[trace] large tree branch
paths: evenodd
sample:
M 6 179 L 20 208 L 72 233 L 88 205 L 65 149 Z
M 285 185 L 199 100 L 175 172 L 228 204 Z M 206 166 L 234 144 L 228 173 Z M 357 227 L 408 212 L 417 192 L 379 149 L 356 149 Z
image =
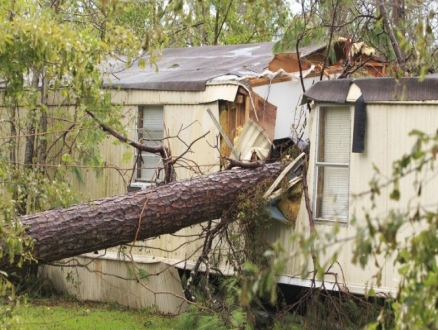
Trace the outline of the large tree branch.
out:
M 389 21 L 386 9 L 384 4 L 382 0 L 381 0 L 378 5 L 383 21 L 383 25 L 389 37 L 394 51 L 396 55 L 396 59 L 398 64 L 403 71 L 407 73 L 407 69 L 405 63 L 405 59 L 402 52 L 398 42 L 396 38 L 391 24 Z
M 166 155 L 163 150 L 164 146 L 148 146 L 131 140 L 125 137 L 110 127 L 105 124 L 99 119 L 91 111 L 87 110 L 85 112 L 100 126 L 102 130 L 110 134 L 114 137 L 120 141 L 129 145 L 135 148 L 140 151 L 143 151 L 156 154 L 160 154 L 164 158 Z
M 223 211 L 228 209 L 235 203 L 239 196 L 255 186 L 271 180 L 280 174 L 286 164 L 280 163 L 275 163 L 249 170 L 231 170 L 187 180 L 172 183 L 149 190 L 144 190 L 124 195 L 97 200 L 93 202 L 81 204 L 65 209 L 54 209 L 37 214 L 22 216 L 21 221 L 23 226 L 34 242 L 33 257 L 41 263 L 46 263 L 81 254 L 129 243 L 135 239 L 140 240 L 178 231 L 180 229 L 206 221 L 220 218 Z M 9 264 L 9 256 L 3 256 L 0 260 L 0 269 L 9 271 L 17 268 L 18 255 L 13 264 Z

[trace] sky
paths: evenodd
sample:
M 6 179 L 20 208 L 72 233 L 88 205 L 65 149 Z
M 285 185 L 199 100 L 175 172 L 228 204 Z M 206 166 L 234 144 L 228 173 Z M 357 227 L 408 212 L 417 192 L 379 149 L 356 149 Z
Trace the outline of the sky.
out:
M 289 2 L 292 13 L 297 13 L 301 11 L 301 4 L 295 0 L 286 0 Z

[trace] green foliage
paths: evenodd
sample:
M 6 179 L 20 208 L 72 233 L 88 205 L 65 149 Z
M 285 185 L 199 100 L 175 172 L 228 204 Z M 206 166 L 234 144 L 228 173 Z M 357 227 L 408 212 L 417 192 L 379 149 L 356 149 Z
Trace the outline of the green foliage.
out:
M 284 269 L 286 258 L 281 256 L 284 251 L 280 244 L 275 244 L 273 248 L 264 252 L 263 257 L 269 261 L 268 265 L 262 268 L 251 262 L 247 261 L 244 266 L 244 271 L 242 275 L 242 282 L 239 296 L 241 305 L 248 307 L 252 302 L 260 297 L 263 299 L 268 301 L 271 305 L 276 306 L 278 298 L 277 277 Z
M 417 205 L 408 206 L 407 211 L 402 208 L 391 210 L 386 218 L 380 219 L 373 219 L 367 214 L 367 226 L 358 231 L 356 238 L 356 245 L 354 261 L 364 266 L 371 257 L 383 256 L 387 260 L 392 258 L 400 276 L 399 292 L 392 304 L 397 329 L 432 329 L 438 327 L 436 315 L 436 303 L 438 299 L 438 269 L 436 256 L 438 252 L 438 216 L 435 208 L 431 208 L 427 205 L 421 205 L 422 186 L 427 184 L 431 177 L 426 174 L 434 169 L 438 138 L 437 134 L 430 136 L 415 129 L 411 134 L 417 138 L 410 153 L 403 156 L 393 163 L 393 174 L 388 184 L 391 189 L 390 198 L 396 201 L 406 201 L 406 195 L 411 196 L 412 194 L 418 198 Z M 401 191 L 400 182 L 405 176 L 414 177 L 412 191 Z M 380 286 L 384 265 L 375 263 L 379 270 L 375 276 L 377 285 Z M 371 189 L 371 197 L 375 200 L 375 194 L 380 194 L 380 190 Z M 376 183 L 381 175 L 379 171 L 373 181 L 375 186 L 383 186 Z M 379 317 L 379 323 L 385 322 L 384 317 Z
M 178 46 L 192 46 L 226 44 L 240 44 L 270 41 L 279 36 L 282 35 L 290 17 L 290 11 L 288 3 L 282 0 L 274 1 L 264 1 L 260 0 L 244 1 L 212 0 L 204 1 L 188 0 L 183 2 L 187 11 L 177 13 L 172 22 L 168 21 L 164 25 L 164 32 L 169 35 L 168 45 L 173 47 Z
M 10 304 L 2 304 L 0 307 L 0 314 L 2 318 L 0 322 L 0 325 L 2 329 L 20 329 L 20 322 L 19 318 L 16 314 L 15 302 Z
M 377 319 L 381 312 L 382 306 L 385 312 L 388 306 L 373 298 L 369 300 L 362 297 L 357 297 L 348 293 L 329 292 L 324 290 L 312 290 L 306 301 L 305 314 L 301 321 L 301 329 L 319 329 L 323 330 L 338 329 L 362 329 L 371 322 Z M 387 312 L 388 317 L 384 325 L 386 328 L 391 328 L 391 323 L 390 312 Z
M 288 51 L 296 51 L 297 44 L 301 47 L 308 46 L 314 44 L 319 41 L 323 42 L 326 37 L 326 29 L 322 26 L 316 21 L 307 21 L 302 16 L 296 16 L 291 19 L 291 23 L 280 41 L 276 42 L 273 51 L 277 53 Z
M 212 302 L 204 290 L 206 283 L 203 277 L 197 285 L 192 291 L 195 296 L 197 302 L 204 303 L 207 308 L 200 308 L 194 305 L 189 306 L 186 312 L 178 316 L 175 329 L 244 329 L 247 322 L 247 312 L 239 304 L 238 298 L 240 283 L 239 277 L 228 277 L 230 278 L 219 279 L 219 287 L 209 286 L 209 292 L 215 292 Z
M 124 54 L 128 62 L 139 53 L 140 41 L 129 29 L 117 24 L 113 16 L 121 8 L 117 1 L 104 1 L 92 4 L 87 1 L 57 1 L 50 5 L 27 0 L 8 1 L 0 0 L 0 27 L 2 31 L 0 38 L 0 79 L 2 83 L 0 116 L 0 192 L 0 230 L 1 240 L 0 255 L 20 264 L 31 259 L 32 240 L 27 236 L 19 220 L 20 215 L 38 212 L 57 207 L 66 207 L 78 201 L 69 183 L 68 175 L 83 179 L 82 167 L 101 169 L 104 165 L 101 159 L 99 145 L 105 135 L 85 113 L 87 109 L 93 110 L 96 115 L 120 130 L 120 108 L 111 105 L 109 93 L 101 91 L 102 81 L 101 62 L 111 56 Z M 10 278 L 2 273 L 0 284 L 0 290 L 11 292 Z M 1 317 L 4 326 L 10 320 L 7 316 L 11 309 L 3 309 Z
M 114 23 L 125 27 L 141 40 L 143 50 L 148 51 L 164 48 L 224 44 L 240 44 L 270 41 L 283 34 L 290 17 L 290 11 L 288 3 L 282 0 L 268 2 L 260 0 L 244 1 L 212 0 L 205 1 L 189 0 L 167 1 L 159 0 L 145 2 L 129 1 L 121 3 L 113 2 L 113 8 Z
M 143 310 L 133 310 L 113 303 L 105 304 L 103 303 L 81 302 L 71 298 L 53 296 L 53 297 L 41 299 L 31 299 L 25 304 L 21 304 L 16 308 L 15 312 L 19 318 L 19 323 L 15 324 L 22 330 L 31 329 L 65 329 L 69 330 L 78 329 L 148 329 L 152 330 L 157 329 L 172 329 L 176 318 L 166 315 L 167 316 L 156 315 L 153 311 Z
M 223 321 L 218 313 L 214 313 L 207 311 L 200 311 L 197 307 L 190 306 L 185 313 L 181 314 L 177 319 L 177 322 L 175 328 L 176 330 L 195 329 L 209 330 L 212 329 L 225 330 L 230 329 Z
M 265 267 L 268 263 L 268 258 L 263 254 L 270 246 L 267 239 L 268 230 L 272 224 L 272 220 L 266 208 L 266 202 L 263 196 L 265 187 L 256 187 L 251 191 L 239 196 L 237 204 L 237 218 L 239 225 L 234 234 L 236 250 L 241 250 L 241 255 L 233 255 L 241 265 L 248 260 L 258 266 Z
M 377 5 L 373 5 L 368 2 L 353 0 L 337 0 L 319 1 L 312 0 L 301 2 L 301 9 L 292 19 L 289 27 L 281 40 L 276 44 L 275 51 L 295 50 L 298 42 L 300 47 L 315 43 L 332 43 L 340 37 L 349 38 L 354 42 L 361 41 L 374 48 L 381 59 L 395 65 L 400 63 L 396 56 L 398 47 L 401 53 L 402 60 L 406 65 L 406 74 L 423 77 L 429 72 L 433 72 L 437 69 L 436 62 L 436 42 L 438 34 L 438 25 L 435 1 L 431 0 L 411 1 L 412 0 L 403 1 L 394 5 L 390 2 L 382 2 Z M 403 77 L 405 73 L 400 67 L 390 66 L 388 71 L 397 78 Z M 384 8 L 387 14 L 389 26 L 385 26 L 380 5 Z M 330 44 L 327 58 L 335 63 Z M 395 41 L 391 40 L 389 28 L 394 31 Z

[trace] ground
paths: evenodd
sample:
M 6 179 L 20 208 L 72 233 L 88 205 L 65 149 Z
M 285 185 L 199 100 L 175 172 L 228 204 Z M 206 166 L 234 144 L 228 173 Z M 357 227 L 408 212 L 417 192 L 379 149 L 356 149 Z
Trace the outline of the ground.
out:
M 152 310 L 135 310 L 126 308 L 116 304 L 106 304 L 94 302 L 80 302 L 73 298 L 58 297 L 47 299 L 30 299 L 26 304 L 22 304 L 18 307 L 16 315 L 19 317 L 19 328 L 24 330 L 29 329 L 62 329 L 68 330 L 72 329 L 115 330 L 123 329 L 124 330 L 148 329 L 152 330 L 157 329 L 171 329 L 175 321 L 173 316 L 159 315 L 154 314 Z

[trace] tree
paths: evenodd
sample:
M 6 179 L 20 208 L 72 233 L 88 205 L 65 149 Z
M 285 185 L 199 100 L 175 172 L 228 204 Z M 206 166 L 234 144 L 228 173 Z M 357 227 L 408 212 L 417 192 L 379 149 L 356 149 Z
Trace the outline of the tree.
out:
M 98 110 L 100 114 L 110 118 L 109 122 L 117 123 L 118 112 L 111 107 L 108 95 L 100 90 L 101 76 L 99 62 L 114 51 L 119 51 L 128 44 L 134 44 L 139 41 L 128 31 L 121 36 L 121 27 L 108 26 L 105 35 L 97 34 L 92 22 L 85 20 L 78 22 L 76 17 L 81 6 L 80 2 L 63 3 L 55 1 L 50 5 L 40 6 L 33 1 L 4 1 L 1 21 L 2 33 L 0 48 L 0 57 L 2 64 L 0 75 L 4 87 L 2 95 L 3 104 L 7 117 L 2 126 L 2 138 L 7 148 L 2 148 L 1 156 L 3 168 L 0 174 L 3 178 L 4 189 L 9 192 L 14 205 L 3 205 L 12 216 L 16 209 L 19 214 L 34 212 L 49 207 L 66 205 L 72 200 L 63 195 L 66 187 L 63 178 L 65 168 L 53 168 L 50 172 L 45 164 L 67 164 L 72 161 L 70 155 L 80 145 L 77 162 L 98 165 L 100 161 L 96 144 L 104 137 L 103 133 L 88 129 L 93 122 L 83 111 L 87 107 Z M 60 95 L 73 109 L 69 114 L 61 110 L 61 106 L 48 106 L 48 98 L 54 95 Z M 26 135 L 25 145 L 17 136 Z M 48 126 L 49 116 L 51 121 Z
M 90 1 L 46 1 L 20 0 L 12 1 L 0 0 L 0 26 L 1 30 L 0 45 L 1 118 L 0 123 L 0 189 L 2 197 L 0 201 L 1 256 L 25 252 L 29 258 L 32 244 L 18 218 L 22 215 L 52 208 L 66 206 L 77 200 L 66 180 L 66 174 L 81 176 L 79 165 L 102 168 L 98 145 L 105 135 L 102 131 L 92 129 L 94 122 L 85 112 L 86 107 L 95 110 L 110 123 L 117 127 L 119 112 L 117 108 L 112 107 L 107 93 L 102 93 L 100 62 L 117 53 L 125 55 L 128 61 L 137 54 L 141 41 L 131 32 L 110 19 L 113 8 L 108 1 L 99 6 Z M 4 272 L 0 272 L 0 292 L 10 294 L 11 287 Z M 70 107 L 67 113 L 62 106 L 50 106 L 49 98 L 58 97 Z M 105 21 L 105 29 L 100 28 Z
M 118 107 L 111 104 L 110 94 L 101 89 L 102 81 L 101 63 L 112 57 L 122 60 L 129 66 L 142 49 L 149 51 L 151 62 L 157 57 L 156 49 L 169 43 L 166 35 L 172 35 L 174 18 L 180 19 L 182 30 L 188 27 L 186 18 L 194 12 L 184 13 L 184 1 L 123 2 L 114 0 L 106 1 L 79 0 L 69 1 L 50 0 L 39 2 L 28 0 L 7 1 L 1 0 L 0 26 L 3 32 L 0 38 L 0 79 L 2 86 L 2 102 L 0 128 L 1 143 L 0 154 L 0 179 L 3 196 L 0 200 L 2 239 L 9 253 L 20 253 L 31 245 L 18 218 L 23 215 L 46 210 L 55 207 L 64 207 L 79 201 L 65 178 L 69 175 L 82 179 L 82 167 L 94 168 L 98 171 L 105 167 L 100 157 L 99 144 L 106 135 L 103 131 L 95 129 L 95 120 L 104 119 L 105 123 L 113 127 L 123 135 L 125 128 L 120 125 L 120 112 Z M 257 6 L 258 28 L 262 26 L 263 7 Z M 231 31 L 226 25 L 229 21 L 223 20 L 221 31 Z M 261 40 L 268 37 L 269 33 L 255 33 Z M 96 115 L 95 119 L 86 114 L 86 110 L 92 110 Z M 276 29 L 281 28 L 280 19 L 275 18 Z M 183 39 L 177 30 L 173 30 L 177 40 Z M 59 98 L 58 106 L 53 106 L 52 98 Z M 266 6 L 270 9 L 266 14 L 273 13 L 274 7 Z M 220 42 L 220 31 L 214 37 Z M 197 2 L 189 1 L 189 5 L 197 6 Z M 246 15 L 250 11 L 241 9 Z M 240 28 L 244 24 L 240 18 Z M 65 104 L 70 109 L 66 113 Z
M 188 12 L 181 12 L 172 21 L 167 20 L 163 28 L 169 36 L 168 46 L 173 47 L 210 45 L 227 44 L 241 44 L 270 41 L 282 35 L 284 30 L 288 23 L 290 12 L 287 2 L 282 0 L 269 2 L 260 0 L 250 1 L 215 0 L 189 1 L 184 1 L 184 6 L 188 8 Z
M 226 44 L 241 44 L 271 41 L 280 37 L 287 26 L 290 18 L 290 10 L 287 2 L 283 0 L 268 2 L 260 0 L 250 1 L 211 0 L 183 0 L 171 1 L 156 0 L 145 2 L 130 1 L 114 3 L 112 11 L 106 16 L 113 19 L 114 23 L 123 26 L 141 39 L 145 50 L 163 48 Z M 104 15 L 98 12 L 91 15 L 97 21 L 96 26 L 99 31 L 105 30 L 107 24 Z M 84 8 L 91 9 L 95 12 L 94 6 L 88 5 Z M 88 2 L 83 0 L 83 4 Z
M 396 297 L 388 299 L 378 318 L 369 325 L 369 329 L 386 328 L 389 324 L 398 329 L 438 329 L 436 314 L 438 297 L 437 236 L 436 205 L 422 205 L 416 198 L 414 204 L 396 206 L 385 216 L 372 214 L 373 209 L 364 210 L 364 215 L 357 213 L 356 217 L 364 220 L 356 223 L 355 245 L 353 263 L 363 266 L 374 261 L 378 271 L 374 279 L 378 287 L 387 262 L 394 261 L 401 279 Z M 379 56 L 388 61 L 395 77 L 410 75 L 423 79 L 427 72 L 434 72 L 436 63 L 436 49 L 437 23 L 434 3 L 427 1 L 378 1 L 377 5 L 362 1 L 302 1 L 302 13 L 294 17 L 290 28 L 282 41 L 278 43 L 278 49 L 301 45 L 318 39 L 328 41 L 330 46 L 339 37 L 349 38 L 353 41 L 363 40 L 377 50 Z M 415 129 L 410 134 L 417 137 L 417 141 L 409 152 L 393 163 L 393 173 L 381 173 L 376 167 L 376 174 L 370 183 L 370 191 L 355 198 L 371 198 L 372 202 L 378 199 L 384 187 L 390 187 L 390 199 L 399 201 L 401 195 L 421 197 L 424 186 L 430 184 L 431 176 L 436 176 L 435 164 L 438 138 L 436 134 L 428 135 Z M 335 228 L 332 234 L 319 239 L 314 232 L 310 234 L 297 233 L 293 239 L 298 241 L 306 260 L 313 260 L 313 289 L 318 276 L 323 282 L 322 287 L 314 291 L 317 295 L 325 290 L 324 279 L 342 248 L 346 238 L 338 239 Z M 267 291 L 271 297 L 276 298 L 276 287 L 271 279 L 281 271 L 283 264 L 292 256 L 284 255 L 271 259 L 271 267 L 261 270 L 250 264 L 246 269 L 248 275 L 242 290 L 242 299 L 246 304 L 256 295 L 265 295 Z M 400 191 L 401 180 L 409 176 L 414 177 L 411 191 Z M 339 245 L 339 250 L 332 255 L 323 257 L 326 246 Z M 266 254 L 274 255 L 283 252 L 281 246 L 276 246 Z M 345 62 L 345 78 L 355 70 Z M 371 297 L 375 295 L 374 287 L 370 287 L 366 294 Z M 337 320 L 342 319 L 343 315 L 336 304 Z M 331 303 L 335 300 L 329 296 L 324 301 Z M 303 267 L 303 276 L 307 275 L 308 269 Z M 332 59 L 328 53 L 327 64 Z M 320 265 L 319 260 L 328 260 Z M 313 219 L 310 210 L 308 218 Z M 341 293 L 343 299 L 347 294 Z
M 421 75 L 435 70 L 437 44 L 436 43 L 438 23 L 433 1 L 426 0 L 418 1 L 378 1 L 376 5 L 368 1 L 348 0 L 332 0 L 323 2 L 317 1 L 301 1 L 301 12 L 294 16 L 284 38 L 277 44 L 277 50 L 295 48 L 295 44 L 304 45 L 319 40 L 328 42 L 330 46 L 341 37 L 350 39 L 354 42 L 363 41 L 377 51 L 376 55 L 391 64 L 395 75 L 400 76 L 407 74 L 412 76 Z M 333 54 L 328 53 L 327 64 L 333 60 Z
M 120 112 L 118 108 L 111 105 L 110 94 L 102 91 L 101 63 L 113 57 L 124 60 L 128 66 L 141 50 L 148 51 L 152 63 L 159 52 L 154 51 L 164 46 L 252 42 L 271 40 L 274 35 L 281 32 L 288 14 L 284 2 L 279 1 L 274 5 L 261 1 L 238 2 L 234 1 L 218 1 L 202 3 L 203 11 L 199 9 L 199 1 L 165 1 L 137 2 L 76 0 L 72 1 L 49 0 L 45 1 L 21 0 L 11 1 L 1 0 L 0 26 L 3 32 L 0 38 L 0 79 L 2 86 L 2 102 L 0 128 L 1 143 L 0 154 L 0 177 L 2 196 L 0 203 L 1 257 L 0 290 L 4 293 L 11 288 L 3 271 L 11 261 L 19 266 L 24 259 L 34 258 L 49 261 L 66 255 L 60 252 L 55 256 L 46 255 L 44 245 L 38 245 L 49 232 L 29 235 L 32 226 L 26 215 L 59 207 L 64 207 L 78 201 L 66 179 L 69 174 L 81 179 L 81 167 L 104 168 L 99 152 L 99 145 L 105 135 L 103 131 L 95 129 L 95 120 L 101 120 L 123 134 L 125 129 L 119 125 Z M 232 199 L 228 199 L 207 212 L 217 217 Z M 183 226 L 209 218 L 188 217 Z M 52 98 L 60 98 L 59 106 L 53 106 Z M 235 199 L 240 187 L 228 194 Z M 90 110 L 97 115 L 93 120 L 85 111 Z M 212 196 L 221 196 L 221 191 L 211 191 Z M 20 255 L 22 260 L 13 260 L 8 257 Z M 126 242 L 136 238 L 132 231 Z M 108 237 L 108 244 L 118 244 L 113 239 Z M 257 175 L 253 182 L 263 179 L 263 175 Z M 189 13 L 184 12 L 184 4 L 188 5 Z M 200 32 L 196 30 L 197 26 L 206 27 Z M 177 229 L 177 227 L 168 227 L 166 231 Z M 84 206 L 89 212 L 95 208 Z M 159 230 L 147 235 L 158 235 Z M 68 105 L 68 113 L 62 105 Z M 53 247 L 53 239 L 48 243 Z
M 21 217 L 21 226 L 32 241 L 32 259 L 42 264 L 81 254 L 111 247 L 168 233 L 172 233 L 182 228 L 206 221 L 220 218 L 236 201 L 241 194 L 278 176 L 286 164 L 280 163 L 273 163 L 253 169 L 233 170 L 177 182 L 147 190 L 120 196 L 112 197 L 70 207 L 66 209 L 56 209 Z M 0 261 L 0 269 L 7 270 L 23 264 L 29 257 L 27 250 L 18 251 L 6 244 L 3 257 Z

